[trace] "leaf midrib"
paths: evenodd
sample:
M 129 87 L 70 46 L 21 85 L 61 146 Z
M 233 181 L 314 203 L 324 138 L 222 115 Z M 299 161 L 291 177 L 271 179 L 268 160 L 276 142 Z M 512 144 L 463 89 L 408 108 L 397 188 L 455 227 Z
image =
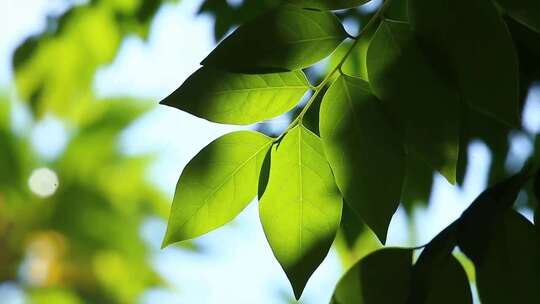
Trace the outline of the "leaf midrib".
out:
M 210 194 L 206 196 L 202 204 L 188 217 L 186 217 L 186 220 L 176 229 L 180 230 L 189 222 L 193 219 L 194 216 L 198 214 L 203 207 L 207 205 L 210 198 L 214 196 L 214 194 L 218 192 L 226 183 L 230 181 L 233 176 L 262 151 L 274 142 L 271 140 L 265 144 L 259 149 L 251 156 L 247 160 L 242 163 L 225 178 L 223 182 L 218 185 Z
M 306 86 L 277 86 L 273 87 L 264 87 L 258 88 L 236 89 L 225 90 L 215 91 L 211 91 L 211 94 L 216 95 L 220 95 L 230 93 L 230 94 L 257 91 L 264 91 L 277 90 L 281 91 L 286 90 L 291 90 L 304 89 L 306 90 L 310 87 Z
M 299 217 L 300 215 L 299 221 L 300 225 L 299 226 L 299 251 L 302 252 L 302 243 L 303 215 L 303 191 L 302 170 L 303 169 L 302 162 L 302 151 L 301 147 L 302 141 L 301 134 L 303 130 L 301 125 L 299 128 L 298 143 L 298 147 L 299 159 L 298 163 L 299 167 L 299 183 L 300 195 L 299 199 L 300 207 Z

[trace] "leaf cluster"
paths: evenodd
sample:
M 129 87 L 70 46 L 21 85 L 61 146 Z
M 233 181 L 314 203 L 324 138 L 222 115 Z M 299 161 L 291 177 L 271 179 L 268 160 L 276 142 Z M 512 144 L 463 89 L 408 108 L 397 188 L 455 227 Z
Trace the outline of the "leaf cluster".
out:
M 504 140 L 510 129 L 519 127 L 522 95 L 522 55 L 509 26 L 514 21 L 525 27 L 528 34 L 538 35 L 538 3 L 525 0 L 516 2 L 481 0 L 466 1 L 432 0 L 385 1 L 356 37 L 348 34 L 332 10 L 356 7 L 365 1 L 290 0 L 275 6 L 248 20 L 229 35 L 201 62 L 202 67 L 161 103 L 217 123 L 248 125 L 275 117 L 292 109 L 309 90 L 310 96 L 287 128 L 275 139 L 249 130 L 225 135 L 211 143 L 192 159 L 182 173 L 177 185 L 164 245 L 197 237 L 231 221 L 258 195 L 261 223 L 271 248 L 291 282 L 296 298 L 300 298 L 308 279 L 325 257 L 342 222 L 347 218 L 354 228 L 366 225 L 384 245 L 389 224 L 401 201 L 416 197 L 431 185 L 431 171 L 439 172 L 451 184 L 462 182 L 467 144 L 480 133 L 496 142 Z M 416 263 L 412 265 L 412 249 L 383 249 L 365 257 L 345 277 L 333 296 L 335 303 L 468 303 L 472 301 L 467 278 L 459 262 L 451 255 L 457 245 L 475 264 L 481 298 L 486 303 L 508 303 L 501 300 L 520 296 L 524 303 L 536 303 L 532 286 L 538 286 L 537 256 L 533 225 L 511 209 L 518 192 L 529 178 L 530 170 L 525 171 L 485 191 L 458 220 L 427 245 Z M 318 85 L 310 84 L 302 71 L 331 55 L 329 69 Z M 516 290 L 505 291 L 498 280 L 512 272 Z M 353 57 L 365 66 L 359 71 L 346 68 Z M 306 117 L 317 107 L 315 130 Z M 520 253 L 509 259 L 516 247 Z

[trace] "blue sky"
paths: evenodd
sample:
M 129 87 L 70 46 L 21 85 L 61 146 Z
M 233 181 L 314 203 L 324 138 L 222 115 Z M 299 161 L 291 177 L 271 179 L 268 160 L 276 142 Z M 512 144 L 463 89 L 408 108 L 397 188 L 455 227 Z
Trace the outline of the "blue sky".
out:
M 160 250 L 159 246 L 166 224 L 160 219 L 149 219 L 141 229 L 141 233 L 152 248 L 154 265 L 172 287 L 166 290 L 151 290 L 141 299 L 141 303 L 265 303 L 280 304 L 284 293 L 292 293 L 287 280 L 266 242 L 257 214 L 257 205 L 254 201 L 234 222 L 195 241 L 206 251 L 203 255 L 177 249 Z M 135 37 L 129 37 L 123 42 L 118 56 L 112 64 L 101 69 L 96 76 L 95 88 L 99 96 L 126 95 L 149 98 L 157 101 L 166 96 L 199 67 L 200 60 L 213 48 L 212 22 L 209 16 L 194 17 L 200 1 L 192 0 L 162 7 L 153 23 L 149 41 L 145 42 Z M 181 170 L 196 153 L 212 140 L 223 134 L 241 128 L 214 124 L 168 107 L 157 106 L 126 131 L 121 142 L 122 149 L 129 154 L 152 152 L 158 153 L 159 157 L 148 176 L 171 198 Z M 436 174 L 430 208 L 416 211 L 415 245 L 424 244 L 447 225 L 458 217 L 468 205 L 486 186 L 486 170 L 490 160 L 489 152 L 484 144 L 478 142 L 469 147 L 472 164 L 463 189 L 451 186 L 440 176 Z M 63 1 L 41 0 L 2 0 L 0 4 L 0 88 L 10 87 L 11 83 L 10 56 L 15 46 L 28 35 L 44 27 L 45 13 L 63 9 Z M 337 255 L 333 250 L 309 282 L 302 299 L 303 303 L 326 304 L 342 271 Z M 34 128 L 34 147 L 43 154 L 53 157 L 60 152 L 65 140 L 65 131 L 61 123 L 52 118 Z M 392 220 L 388 241 L 390 245 L 409 245 L 408 224 L 401 208 Z M 524 116 L 524 127 L 532 134 L 540 132 L 540 90 L 534 89 Z M 524 134 L 517 134 L 511 139 L 513 160 L 508 162 L 509 167 L 518 168 L 531 150 L 530 140 Z

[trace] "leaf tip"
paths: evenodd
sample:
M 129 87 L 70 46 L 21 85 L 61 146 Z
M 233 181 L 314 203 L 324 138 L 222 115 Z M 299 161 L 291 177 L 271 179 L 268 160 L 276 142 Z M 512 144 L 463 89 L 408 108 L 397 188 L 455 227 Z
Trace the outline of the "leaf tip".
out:
M 448 182 L 453 186 L 455 186 L 457 183 L 457 178 L 456 180 L 455 176 L 448 176 L 446 177 L 445 177 Z
M 457 152 L 456 152 L 455 156 L 450 156 L 456 161 L 452 161 L 452 163 L 443 166 L 438 168 L 437 171 L 452 185 L 456 185 L 457 181 Z
M 295 299 L 295 300 L 299 301 L 302 295 L 303 291 L 305 287 L 305 284 L 298 284 L 292 283 L 293 291 Z
M 200 63 L 200 65 L 204 67 L 210 65 L 211 65 L 212 57 L 211 57 L 213 52 L 212 52 L 206 56 Z
M 179 242 L 184 240 L 186 239 L 175 237 L 174 235 L 170 230 L 168 227 L 164 237 L 160 247 L 160 249 L 164 249 L 170 245 L 174 243 Z
M 294 296 L 297 301 L 299 301 L 301 297 L 306 286 L 310 276 L 308 274 L 307 278 L 305 275 L 299 274 L 299 269 L 284 269 L 287 277 L 290 283 L 293 290 Z
M 384 244 L 385 246 L 387 239 L 388 228 L 389 224 L 378 228 L 372 228 L 373 231 L 383 246 Z
M 369 217 L 364 217 L 360 216 L 364 222 L 375 235 L 382 245 L 386 244 L 388 231 L 390 223 L 392 218 L 392 214 L 394 214 L 397 208 L 397 206 L 393 213 L 388 217 L 381 218 Z
M 171 243 L 169 235 L 169 233 L 167 232 L 161 244 L 160 249 L 162 250 L 169 246 Z
M 159 104 L 162 105 L 170 106 L 170 103 L 168 102 L 169 98 L 167 97 L 159 101 Z
M 453 173 L 449 173 L 443 174 L 444 178 L 453 186 L 455 186 L 457 182 L 456 174 L 455 171 Z

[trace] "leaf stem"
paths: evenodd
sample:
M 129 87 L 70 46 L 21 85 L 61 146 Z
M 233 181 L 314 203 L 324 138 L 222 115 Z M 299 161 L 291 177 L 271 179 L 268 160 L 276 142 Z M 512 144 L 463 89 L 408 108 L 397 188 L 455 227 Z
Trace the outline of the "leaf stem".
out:
M 353 42 L 345 54 L 341 59 L 337 65 L 327 74 L 320 84 L 314 87 L 314 91 L 310 98 L 302 110 L 292 122 L 288 126 L 282 134 L 273 141 L 279 141 L 284 135 L 298 124 L 301 124 L 304 116 L 307 112 L 317 97 L 322 91 L 325 86 L 330 80 L 334 74 L 338 71 L 342 73 L 341 69 L 346 60 L 358 43 L 360 39 L 359 38 L 367 32 L 382 18 L 384 13 L 389 6 L 392 0 L 386 0 L 378 10 L 368 22 L 362 29 L 357 36 L 349 36 L 353 41 Z

